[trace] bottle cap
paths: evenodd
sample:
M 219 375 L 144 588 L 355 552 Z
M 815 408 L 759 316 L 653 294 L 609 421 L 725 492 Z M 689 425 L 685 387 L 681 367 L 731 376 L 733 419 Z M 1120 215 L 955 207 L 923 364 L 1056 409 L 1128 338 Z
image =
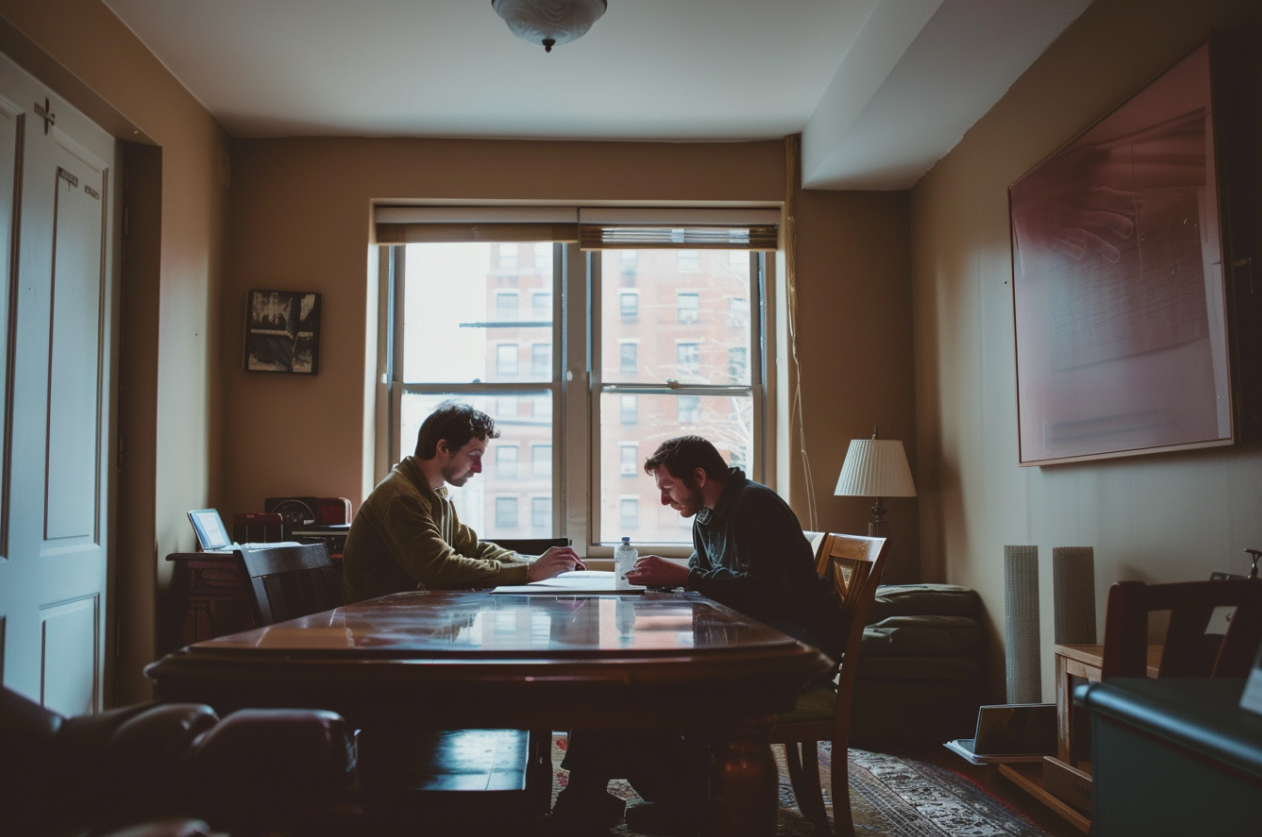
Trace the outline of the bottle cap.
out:
M 621 539 L 623 544 L 629 545 L 629 536 L 625 536 Z

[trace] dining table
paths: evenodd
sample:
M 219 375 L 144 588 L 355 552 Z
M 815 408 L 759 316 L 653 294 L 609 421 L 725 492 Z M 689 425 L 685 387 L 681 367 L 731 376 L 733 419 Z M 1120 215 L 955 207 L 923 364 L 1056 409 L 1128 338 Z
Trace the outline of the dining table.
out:
M 408 731 L 495 728 L 530 730 L 677 730 L 706 736 L 712 742 L 710 824 L 713 835 L 774 835 L 778 805 L 778 774 L 768 741 L 776 714 L 792 707 L 798 690 L 833 666 L 821 651 L 695 592 L 643 592 L 603 595 L 501 595 L 487 590 L 449 591 L 420 590 L 398 593 L 271 625 L 199 642 L 167 655 L 145 668 L 161 700 L 205 702 L 222 713 L 245 707 L 296 707 L 334 710 L 375 740 L 406 740 Z

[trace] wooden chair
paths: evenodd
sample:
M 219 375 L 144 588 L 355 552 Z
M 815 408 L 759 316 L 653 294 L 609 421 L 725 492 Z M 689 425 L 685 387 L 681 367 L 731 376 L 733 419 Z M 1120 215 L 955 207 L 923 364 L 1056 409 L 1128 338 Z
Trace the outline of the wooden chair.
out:
M 820 782 L 816 741 L 830 741 L 832 746 L 832 769 L 831 788 L 836 833 L 845 837 L 852 837 L 854 830 L 850 806 L 847 756 L 849 736 L 851 695 L 864 627 L 875 597 L 885 558 L 885 539 L 839 534 L 827 534 L 817 554 L 817 571 L 833 581 L 839 595 L 846 634 L 843 657 L 839 664 L 835 692 L 826 686 L 811 687 L 800 695 L 794 710 L 779 717 L 771 735 L 771 742 L 784 744 L 787 764 L 795 796 L 803 815 L 810 820 L 819 836 L 830 833 Z
M 1149 639 L 1148 616 L 1151 611 L 1170 611 L 1170 616 L 1157 677 L 1247 677 L 1262 638 L 1262 582 L 1254 579 L 1235 579 L 1185 582 L 1151 585 L 1137 581 L 1116 582 L 1109 589 L 1101 677 L 1146 677 Z M 1215 608 L 1236 607 L 1225 635 L 1206 634 Z
M 239 570 L 247 580 L 256 626 L 260 627 L 330 609 L 342 605 L 338 569 L 333 566 L 324 543 L 292 544 L 281 545 L 254 544 L 243 547 L 235 552 Z

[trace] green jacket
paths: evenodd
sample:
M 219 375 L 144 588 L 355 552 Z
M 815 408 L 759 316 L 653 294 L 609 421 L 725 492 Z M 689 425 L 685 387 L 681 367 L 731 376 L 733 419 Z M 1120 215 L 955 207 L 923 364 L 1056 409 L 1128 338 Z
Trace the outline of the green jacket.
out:
M 401 591 L 419 589 L 459 589 L 526 584 L 528 565 L 522 557 L 493 543 L 479 542 L 476 532 L 460 523 L 445 487 L 433 491 L 412 457 L 402 460 L 366 499 L 353 520 L 344 548 L 342 590 L 346 604 Z

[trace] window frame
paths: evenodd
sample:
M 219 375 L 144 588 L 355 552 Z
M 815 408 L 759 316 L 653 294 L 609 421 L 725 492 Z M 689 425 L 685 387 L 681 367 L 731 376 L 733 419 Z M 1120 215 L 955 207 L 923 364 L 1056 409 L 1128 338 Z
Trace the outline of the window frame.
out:
M 391 464 L 412 453 L 412 441 L 397 439 L 401 404 L 404 394 L 447 393 L 460 396 L 546 397 L 552 408 L 552 531 L 569 535 L 585 557 L 611 557 L 615 543 L 597 541 L 601 530 L 600 481 L 600 397 L 603 392 L 624 396 L 664 394 L 683 395 L 749 394 L 752 400 L 754 454 L 746 470 L 751 478 L 773 486 L 777 459 L 776 410 L 782 397 L 775 395 L 777 372 L 766 347 L 776 345 L 777 313 L 782 310 L 784 290 L 776 284 L 778 261 L 773 251 L 747 250 L 751 265 L 747 299 L 750 333 L 749 384 L 688 386 L 675 381 L 644 384 L 602 384 L 599 363 L 602 295 L 600 250 L 582 251 L 576 243 L 553 243 L 552 312 L 553 368 L 550 380 L 420 384 L 396 381 L 396 370 L 402 366 L 402 299 L 407 244 L 382 246 L 377 264 L 381 299 L 378 342 L 380 361 L 378 436 L 376 468 L 364 491 L 384 477 Z M 657 554 L 685 558 L 691 551 L 691 543 L 655 543 Z M 619 424 L 622 417 L 622 398 L 617 399 Z

